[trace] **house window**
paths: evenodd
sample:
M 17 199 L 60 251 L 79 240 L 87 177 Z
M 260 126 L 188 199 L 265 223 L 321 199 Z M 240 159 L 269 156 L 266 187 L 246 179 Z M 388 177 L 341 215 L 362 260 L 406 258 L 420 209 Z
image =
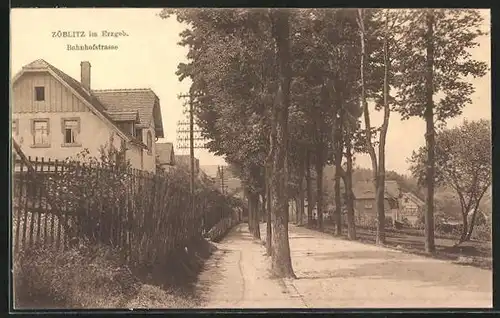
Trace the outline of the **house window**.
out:
M 150 131 L 148 131 L 147 134 L 147 140 L 148 154 L 151 154 L 152 152 L 152 135 Z
M 142 142 L 143 142 L 142 130 L 141 128 L 137 128 L 135 132 L 135 135 L 138 140 Z
M 43 86 L 39 87 L 35 87 L 35 100 L 38 101 L 44 101 L 45 99 L 45 91 Z
M 47 147 L 50 146 L 49 137 L 49 120 L 47 119 L 36 119 L 32 121 L 33 146 L 43 147 Z
M 18 135 L 18 119 L 12 119 L 12 135 Z
M 62 121 L 63 144 L 62 146 L 80 146 L 78 138 L 80 131 L 80 122 L 79 118 L 63 118 Z
M 408 203 L 409 201 L 409 200 L 406 196 L 404 199 L 404 203 Z

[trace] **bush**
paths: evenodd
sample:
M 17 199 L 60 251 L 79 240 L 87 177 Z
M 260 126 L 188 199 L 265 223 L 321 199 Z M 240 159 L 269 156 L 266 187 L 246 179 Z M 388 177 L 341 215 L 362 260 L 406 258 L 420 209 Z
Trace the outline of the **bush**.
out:
M 129 269 L 125 266 L 115 250 L 105 246 L 92 247 L 82 245 L 65 251 L 58 251 L 41 247 L 37 247 L 17 252 L 14 258 L 14 269 L 13 267 L 15 308 L 122 308 L 126 302 L 137 293 L 139 285 Z
M 480 224 L 475 226 L 472 232 L 471 238 L 475 240 L 487 241 L 491 241 L 492 239 L 492 231 L 491 224 L 489 223 L 483 223 L 485 224 Z
M 386 216 L 385 219 L 385 227 L 393 227 L 393 220 L 391 216 Z

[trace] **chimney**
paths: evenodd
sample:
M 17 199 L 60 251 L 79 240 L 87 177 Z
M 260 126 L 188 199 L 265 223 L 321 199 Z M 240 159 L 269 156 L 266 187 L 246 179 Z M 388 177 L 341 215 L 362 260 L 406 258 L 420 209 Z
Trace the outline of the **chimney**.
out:
M 81 83 L 85 89 L 89 91 L 91 90 L 90 86 L 91 74 L 91 66 L 90 62 L 86 61 L 82 61 L 81 64 Z

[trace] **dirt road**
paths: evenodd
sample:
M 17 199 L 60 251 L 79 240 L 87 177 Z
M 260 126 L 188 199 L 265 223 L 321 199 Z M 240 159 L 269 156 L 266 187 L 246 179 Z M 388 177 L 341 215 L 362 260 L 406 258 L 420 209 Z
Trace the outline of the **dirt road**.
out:
M 292 254 L 293 267 L 298 278 L 293 280 L 269 279 L 270 260 L 265 255 L 264 247 L 251 238 L 246 225 L 238 225 L 219 245 L 219 250 L 201 277 L 200 287 L 204 289 L 206 308 L 365 308 L 472 307 L 492 307 L 492 271 L 464 266 L 365 244 L 337 239 L 330 235 L 290 225 L 290 242 Z M 261 226 L 263 237 L 265 237 L 265 227 Z

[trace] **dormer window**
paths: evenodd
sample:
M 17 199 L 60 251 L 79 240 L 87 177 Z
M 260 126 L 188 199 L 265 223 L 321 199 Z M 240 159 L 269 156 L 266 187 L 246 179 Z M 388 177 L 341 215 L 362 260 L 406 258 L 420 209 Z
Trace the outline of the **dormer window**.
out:
M 44 101 L 45 99 L 45 91 L 43 86 L 37 86 L 39 87 L 35 87 L 35 101 Z

